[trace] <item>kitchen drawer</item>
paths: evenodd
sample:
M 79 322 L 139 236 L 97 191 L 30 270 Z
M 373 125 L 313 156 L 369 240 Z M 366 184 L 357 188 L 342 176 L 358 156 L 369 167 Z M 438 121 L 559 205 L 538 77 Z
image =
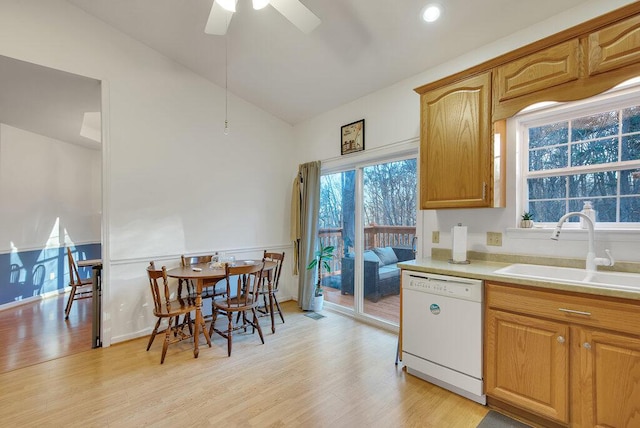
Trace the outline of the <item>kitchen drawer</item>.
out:
M 522 314 L 528 314 L 539 317 L 579 324 L 633 334 L 640 335 L 640 302 L 636 301 L 603 297 L 593 297 L 584 295 L 528 288 L 512 285 L 487 282 L 485 286 L 486 302 L 487 307 Z

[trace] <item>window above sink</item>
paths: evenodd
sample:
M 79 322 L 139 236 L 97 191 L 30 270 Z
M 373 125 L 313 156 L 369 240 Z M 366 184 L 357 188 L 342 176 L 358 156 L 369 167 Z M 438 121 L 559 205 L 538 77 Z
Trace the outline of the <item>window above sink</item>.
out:
M 606 227 L 640 230 L 640 86 L 636 83 L 592 98 L 571 103 L 557 104 L 517 116 L 518 144 L 521 154 L 518 167 L 521 179 L 518 188 L 521 211 L 532 212 L 537 225 L 553 225 L 565 212 L 580 211 L 585 201 L 592 201 L 597 213 L 597 228 Z M 578 222 L 578 218 L 571 218 L 569 222 Z

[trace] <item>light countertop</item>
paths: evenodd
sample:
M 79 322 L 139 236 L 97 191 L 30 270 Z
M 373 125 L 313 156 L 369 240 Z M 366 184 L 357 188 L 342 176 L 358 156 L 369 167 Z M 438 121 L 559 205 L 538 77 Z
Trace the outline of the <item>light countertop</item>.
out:
M 640 283 L 638 290 L 621 290 L 582 285 L 551 281 L 531 279 L 500 274 L 494 272 L 513 263 L 477 260 L 471 260 L 469 264 L 452 264 L 445 260 L 429 258 L 422 259 L 407 261 L 398 263 L 398 267 L 408 270 L 477 279 L 547 289 L 581 293 L 611 297 L 640 300 Z

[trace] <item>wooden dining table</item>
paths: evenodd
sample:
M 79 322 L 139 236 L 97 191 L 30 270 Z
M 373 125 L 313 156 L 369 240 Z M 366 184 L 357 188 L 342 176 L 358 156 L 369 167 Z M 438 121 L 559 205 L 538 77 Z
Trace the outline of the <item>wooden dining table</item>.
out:
M 79 267 L 88 267 L 101 266 L 102 264 L 102 259 L 89 259 L 85 260 L 78 260 L 75 264 Z
M 196 313 L 194 329 L 194 357 L 197 358 L 199 353 L 199 342 L 200 326 L 204 326 L 204 320 L 201 309 L 202 303 L 202 292 L 205 287 L 215 286 L 218 281 L 225 279 L 226 275 L 224 265 L 213 263 L 203 263 L 187 266 L 181 266 L 167 270 L 167 276 L 180 279 L 193 280 L 196 285 Z M 262 263 L 262 260 L 239 260 L 230 262 L 234 266 L 239 266 Z M 276 266 L 276 262 L 272 261 L 265 261 L 263 272 L 267 272 L 271 270 Z M 269 287 L 271 287 L 271 281 L 269 278 Z M 269 274 L 268 278 L 272 277 Z M 273 307 L 270 311 L 273 312 Z
M 92 303 L 92 348 L 94 349 L 102 346 L 101 335 L 101 312 L 102 308 L 101 293 L 102 285 L 101 274 L 103 261 L 100 257 L 99 259 L 78 260 L 76 263 L 77 267 L 92 268 L 92 290 L 93 294 Z

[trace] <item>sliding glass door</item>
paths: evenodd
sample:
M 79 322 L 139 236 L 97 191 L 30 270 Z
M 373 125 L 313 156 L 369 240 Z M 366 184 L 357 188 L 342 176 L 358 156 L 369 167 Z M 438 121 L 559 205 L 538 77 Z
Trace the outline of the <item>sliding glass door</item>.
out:
M 325 301 L 353 311 L 357 315 L 367 315 L 394 324 L 399 323 L 399 307 L 400 273 L 397 263 L 415 258 L 413 248 L 416 230 L 416 158 L 360 166 L 344 171 L 322 175 L 321 181 L 320 238 L 325 245 L 334 245 L 336 249 L 331 271 L 323 279 Z
M 363 312 L 374 317 L 399 324 L 400 269 L 396 266 L 398 262 L 410 260 L 415 258 L 412 246 L 416 231 L 416 158 L 405 160 L 377 164 L 363 168 L 362 216 L 363 284 L 364 297 Z
M 355 194 L 356 170 L 349 170 L 344 172 L 322 175 L 320 196 L 321 200 L 319 218 L 319 236 L 324 246 L 331 245 L 336 248 L 331 265 L 331 272 L 326 273 L 322 281 L 324 291 L 325 301 L 350 309 L 354 309 L 354 281 L 354 264 L 355 222 Z

